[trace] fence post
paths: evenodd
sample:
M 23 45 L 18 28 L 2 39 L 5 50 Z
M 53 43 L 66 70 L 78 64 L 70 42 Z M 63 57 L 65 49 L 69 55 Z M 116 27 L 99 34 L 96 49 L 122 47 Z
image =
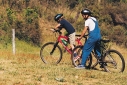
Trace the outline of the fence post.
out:
M 12 29 L 12 47 L 13 53 L 15 56 L 15 29 Z

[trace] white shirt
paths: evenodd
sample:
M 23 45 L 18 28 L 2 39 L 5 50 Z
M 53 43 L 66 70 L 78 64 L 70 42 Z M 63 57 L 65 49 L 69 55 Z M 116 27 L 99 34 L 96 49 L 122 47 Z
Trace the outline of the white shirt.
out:
M 95 29 L 95 22 L 93 20 L 97 21 L 96 18 L 93 17 L 88 18 L 87 20 L 85 21 L 85 26 L 88 26 L 89 27 L 89 31 L 93 31 Z M 91 18 L 93 18 L 91 19 Z M 94 19 L 92 20 L 92 19 Z

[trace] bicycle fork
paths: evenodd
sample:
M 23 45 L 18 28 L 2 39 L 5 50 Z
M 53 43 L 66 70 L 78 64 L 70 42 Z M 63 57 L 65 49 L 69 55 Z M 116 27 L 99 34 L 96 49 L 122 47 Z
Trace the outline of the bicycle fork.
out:
M 53 47 L 52 52 L 51 50 L 50 55 L 52 55 L 59 42 L 56 42 Z
M 117 64 L 115 60 L 113 59 L 112 55 L 107 52 L 107 56 L 108 60 L 105 62 L 113 64 L 117 70 Z

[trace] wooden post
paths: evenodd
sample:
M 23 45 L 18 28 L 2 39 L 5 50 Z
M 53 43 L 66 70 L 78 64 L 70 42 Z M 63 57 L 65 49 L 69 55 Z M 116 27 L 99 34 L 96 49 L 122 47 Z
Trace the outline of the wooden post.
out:
M 15 56 L 15 29 L 12 29 L 12 47 L 13 53 Z
M 101 1 L 102 0 L 98 0 L 98 5 L 100 5 Z

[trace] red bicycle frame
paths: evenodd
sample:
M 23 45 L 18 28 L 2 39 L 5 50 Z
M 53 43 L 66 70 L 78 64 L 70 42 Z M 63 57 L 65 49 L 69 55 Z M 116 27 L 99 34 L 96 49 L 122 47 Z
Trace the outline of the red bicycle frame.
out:
M 69 44 L 68 39 L 69 39 L 68 36 L 64 36 L 60 34 L 57 39 L 58 44 L 60 42 L 65 49 L 71 54 L 73 52 L 67 47 L 69 46 L 64 45 L 62 41 L 62 39 L 66 40 Z M 82 44 L 80 40 L 81 39 L 77 39 L 74 41 L 78 44 L 76 45 L 82 45 Z

